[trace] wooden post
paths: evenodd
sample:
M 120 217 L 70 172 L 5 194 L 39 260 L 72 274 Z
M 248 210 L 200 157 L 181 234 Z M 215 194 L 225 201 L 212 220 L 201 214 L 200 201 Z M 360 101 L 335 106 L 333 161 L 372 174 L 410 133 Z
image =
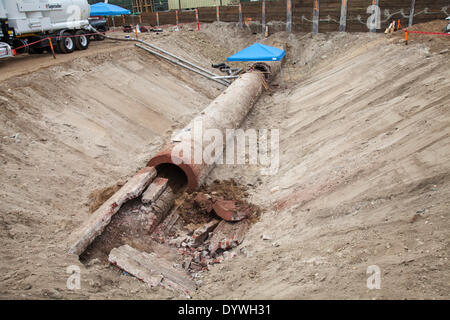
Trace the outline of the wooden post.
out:
M 262 18 L 261 22 L 262 28 L 262 32 L 264 35 L 266 27 L 266 23 L 265 6 L 265 0 L 262 0 Z
M 374 15 L 376 20 L 375 22 L 379 22 L 378 21 L 380 14 L 378 4 L 379 4 L 379 0 L 372 0 L 372 5 L 377 7 L 377 9 L 371 14 Z M 371 27 L 370 32 L 376 32 L 377 28 L 377 23 L 373 23 Z
M 319 31 L 319 0 L 314 0 L 313 17 L 313 34 L 317 34 Z
M 411 0 L 411 5 L 409 18 L 409 22 L 408 26 L 411 27 L 413 25 L 413 21 L 415 9 L 415 0 Z
M 143 16 L 139 15 L 139 21 L 142 26 L 142 17 Z
M 178 14 L 178 10 L 175 11 L 176 15 L 176 26 L 178 26 L 179 22 Z
M 290 33 L 291 31 L 292 33 L 292 0 L 287 0 L 286 24 L 286 31 Z
M 181 10 L 182 9 L 181 6 L 181 0 L 178 0 L 179 8 L 177 9 Z
M 54 59 L 56 59 L 56 57 L 54 49 L 51 38 L 49 36 L 48 39 L 50 46 L 52 54 Z
M 345 32 L 346 30 L 346 25 L 347 11 L 347 7 L 348 1 L 346 0 L 342 0 L 341 5 L 340 25 L 339 30 L 341 32 Z
M 158 27 L 160 26 L 159 19 L 159 14 L 157 10 L 156 15 L 157 28 Z
M 126 23 L 125 17 L 126 16 L 122 15 L 122 20 L 124 26 Z
M 198 30 L 199 32 L 200 30 L 199 19 L 198 12 L 198 8 L 196 8 L 195 11 L 195 16 L 197 24 Z
M 240 1 L 238 6 L 239 12 L 239 27 L 242 28 L 243 28 L 242 17 L 242 9 Z
M 218 23 L 220 20 L 220 10 L 218 5 L 216 8 L 216 19 Z

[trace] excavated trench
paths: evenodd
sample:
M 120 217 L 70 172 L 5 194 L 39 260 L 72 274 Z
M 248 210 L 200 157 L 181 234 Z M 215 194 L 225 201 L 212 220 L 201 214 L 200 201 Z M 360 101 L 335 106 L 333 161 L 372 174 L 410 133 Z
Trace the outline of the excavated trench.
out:
M 121 269 L 152 285 L 162 285 L 186 292 L 190 292 L 196 284 L 189 281 L 198 277 L 198 272 L 206 271 L 210 265 L 221 262 L 228 250 L 237 246 L 242 242 L 251 222 L 256 220 L 260 210 L 245 200 L 245 188 L 236 184 L 234 180 L 224 182 L 218 181 L 212 187 L 204 186 L 205 179 L 214 167 L 214 163 L 209 162 L 202 158 L 200 163 L 196 157 L 187 158 L 187 154 L 194 154 L 196 147 L 200 147 L 203 155 L 203 135 L 199 137 L 193 134 L 199 124 L 203 131 L 213 129 L 224 133 L 226 129 L 236 128 L 241 124 L 271 78 L 275 77 L 279 69 L 279 63 L 255 63 L 246 74 L 241 76 L 183 129 L 177 138 L 173 140 L 149 161 L 146 168 L 141 170 L 108 200 L 113 202 L 103 204 L 80 229 L 70 252 L 79 254 L 81 262 L 88 263 L 94 259 L 115 264 Z M 149 267 L 149 262 L 145 260 L 148 253 L 156 254 L 158 267 Z M 214 157 L 222 156 L 223 148 L 221 152 L 215 151 Z M 226 192 L 233 188 L 240 191 Z M 165 277 L 171 283 L 163 283 Z M 159 282 L 155 274 L 162 277 Z M 135 178 L 135 185 L 129 182 Z M 179 281 L 187 275 L 191 277 Z M 162 264 L 170 266 L 167 270 Z M 195 192 L 201 187 L 201 192 Z
M 14 73 L 0 82 L 1 129 L 3 138 L 1 157 L 2 213 L 1 218 L 3 255 L 0 261 L 4 276 L 1 296 L 8 298 L 46 297 L 55 288 L 63 298 L 167 298 L 176 296 L 166 290 L 150 290 L 132 277 L 123 277 L 119 268 L 105 267 L 113 250 L 126 244 L 138 252 L 150 253 L 191 280 L 204 270 L 203 251 L 207 268 L 235 252 L 239 255 L 222 266 L 213 267 L 200 278 L 203 282 L 193 298 L 346 298 L 432 298 L 448 296 L 448 289 L 442 280 L 446 275 L 449 188 L 448 117 L 447 53 L 429 53 L 423 45 L 397 46 L 399 38 L 383 39 L 384 35 L 332 34 L 289 38 L 290 51 L 285 73 L 290 89 L 262 97 L 241 127 L 248 128 L 277 126 L 284 129 L 280 139 L 280 169 L 276 176 L 260 179 L 258 169 L 225 166 L 211 171 L 207 183 L 188 193 L 189 178 L 183 169 L 166 161 L 156 164 L 158 178 L 166 178 L 174 196 L 173 208 L 160 225 L 172 226 L 166 236 L 156 227 L 149 237 L 144 217 L 142 198 L 146 185 L 137 197 L 122 203 L 105 228 L 79 257 L 86 263 L 98 259 L 105 262 L 82 265 L 82 290 L 75 292 L 66 289 L 66 266 L 78 263 L 78 256 L 67 255 L 67 236 L 89 219 L 87 198 L 92 190 L 117 182 L 97 204 L 107 203 L 136 168 L 144 167 L 170 138 L 173 129 L 183 127 L 219 94 L 220 86 L 152 58 L 137 49 L 116 50 L 116 42 L 93 53 L 94 46 L 77 57 L 33 57 L 12 62 Z M 248 204 L 255 215 L 247 220 L 252 222 L 258 219 L 258 208 L 245 202 L 250 198 L 268 212 L 248 232 L 244 243 L 236 250 L 217 249 L 215 258 L 207 252 L 216 228 L 213 219 L 222 220 L 210 208 L 212 196 L 237 200 L 239 206 Z M 231 51 L 247 46 L 239 36 L 216 37 L 215 29 L 207 35 L 195 32 L 177 32 L 155 39 L 158 46 L 193 57 L 205 67 L 223 58 L 223 43 L 231 39 L 242 43 L 229 45 Z M 366 266 L 378 264 L 383 269 L 383 290 L 366 290 Z M 206 225 L 199 247 L 191 246 L 192 235 Z M 213 51 L 212 40 L 221 43 L 213 59 L 206 59 Z M 175 207 L 178 214 L 177 220 L 167 220 Z M 278 46 L 276 36 L 268 44 Z M 427 38 L 425 44 L 441 43 Z M 249 186 L 250 197 L 241 183 Z

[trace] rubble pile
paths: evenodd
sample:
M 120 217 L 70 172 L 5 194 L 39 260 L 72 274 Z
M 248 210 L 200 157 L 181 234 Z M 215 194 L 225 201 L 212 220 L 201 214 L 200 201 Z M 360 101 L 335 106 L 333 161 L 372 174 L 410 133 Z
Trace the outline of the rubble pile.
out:
M 245 201 L 248 196 L 245 186 L 239 185 L 233 180 L 215 181 L 210 185 L 201 187 L 197 193 L 182 193 L 177 200 L 166 178 L 156 177 L 140 196 L 125 203 L 120 209 L 105 229 L 86 250 L 81 257 L 85 262 L 96 258 L 112 264 L 152 286 L 162 286 L 185 292 L 192 291 L 192 283 L 196 284 L 202 272 L 209 270 L 210 266 L 221 262 L 225 259 L 234 257 L 236 253 L 229 251 L 241 244 L 250 226 L 260 215 L 260 208 Z
M 226 258 L 233 257 L 235 253 L 230 254 L 227 250 L 237 247 L 242 242 L 251 222 L 258 218 L 260 209 L 244 200 L 248 195 L 244 186 L 238 185 L 233 179 L 223 181 L 215 181 L 211 185 L 202 187 L 199 192 L 183 195 L 176 211 L 182 222 L 173 229 L 163 231 L 165 224 L 160 225 L 153 234 L 153 238 L 160 243 L 165 243 L 170 246 L 176 248 L 183 257 L 181 267 L 192 275 L 200 271 L 207 271 L 210 265 L 222 262 Z

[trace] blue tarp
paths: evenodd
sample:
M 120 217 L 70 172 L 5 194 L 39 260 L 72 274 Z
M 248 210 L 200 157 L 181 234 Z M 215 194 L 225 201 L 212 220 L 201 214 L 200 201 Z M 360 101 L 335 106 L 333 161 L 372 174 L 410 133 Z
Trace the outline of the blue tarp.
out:
M 256 43 L 246 48 L 227 58 L 227 61 L 279 61 L 283 58 L 285 54 L 284 50 L 269 46 L 258 43 Z
M 90 6 L 90 16 L 111 16 L 122 15 L 131 14 L 130 10 L 128 10 L 116 5 L 100 2 Z

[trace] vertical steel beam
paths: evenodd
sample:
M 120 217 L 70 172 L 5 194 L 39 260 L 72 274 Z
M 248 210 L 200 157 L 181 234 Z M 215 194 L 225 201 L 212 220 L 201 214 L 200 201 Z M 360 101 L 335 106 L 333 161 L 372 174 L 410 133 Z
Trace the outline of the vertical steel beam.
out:
M 342 0 L 341 3 L 341 7 L 340 24 L 339 30 L 340 32 L 344 32 L 346 31 L 346 27 L 347 11 L 348 0 Z
M 261 20 L 262 19 L 261 23 L 262 27 L 262 31 L 263 35 L 265 33 L 266 23 L 266 15 L 265 8 L 266 8 L 265 4 L 265 0 L 262 0 L 262 16 Z
M 413 21 L 415 9 L 415 0 L 411 0 L 411 5 L 410 9 L 409 22 L 408 26 L 411 27 L 413 25 Z
M 240 1 L 238 6 L 239 14 L 239 27 L 241 28 L 243 27 L 242 16 L 242 7 Z
M 372 6 L 376 6 L 375 12 L 374 10 L 372 13 L 373 18 L 374 16 L 375 22 L 374 20 L 371 26 L 370 32 L 376 32 L 377 29 L 376 29 L 378 22 L 378 20 L 380 17 L 379 0 L 372 0 Z
M 287 0 L 286 15 L 286 31 L 288 32 L 292 32 L 292 0 Z
M 319 0 L 314 0 L 313 5 L 313 34 L 317 34 L 319 31 Z

